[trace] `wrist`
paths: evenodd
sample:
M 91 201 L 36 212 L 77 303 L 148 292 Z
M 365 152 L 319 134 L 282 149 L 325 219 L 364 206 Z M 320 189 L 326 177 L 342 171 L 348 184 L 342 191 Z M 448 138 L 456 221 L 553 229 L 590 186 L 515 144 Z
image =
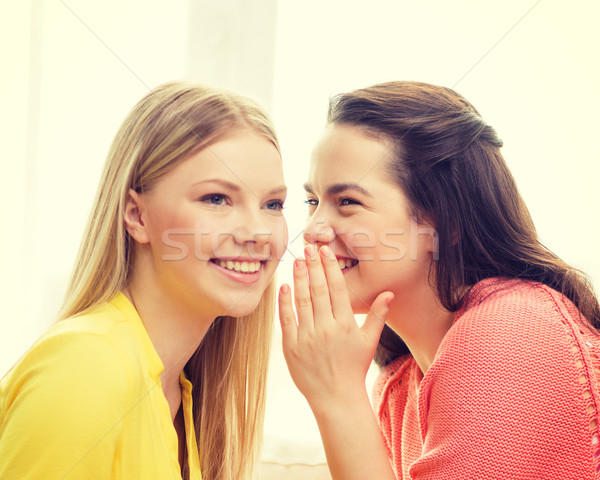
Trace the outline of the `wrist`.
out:
M 340 392 L 323 395 L 310 399 L 307 398 L 309 405 L 314 415 L 317 420 L 322 419 L 335 417 L 341 415 L 345 417 L 349 416 L 350 412 L 357 411 L 363 411 L 368 408 L 369 411 L 372 411 L 370 400 L 367 392 L 366 385 L 351 388 L 347 388 Z

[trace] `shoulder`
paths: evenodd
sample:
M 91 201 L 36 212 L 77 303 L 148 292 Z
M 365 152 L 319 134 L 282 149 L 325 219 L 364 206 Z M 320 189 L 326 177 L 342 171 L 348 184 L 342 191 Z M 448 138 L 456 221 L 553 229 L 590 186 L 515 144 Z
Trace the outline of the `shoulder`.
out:
M 495 409 L 494 402 L 505 405 L 507 401 L 517 401 L 520 397 L 522 405 L 530 405 L 534 400 L 544 404 L 562 394 L 572 396 L 578 387 L 575 360 L 571 350 L 575 325 L 580 321 L 578 311 L 568 299 L 545 285 L 517 280 L 487 279 L 473 287 L 462 310 L 458 312 L 455 322 L 440 344 L 433 363 L 424 379 L 424 390 L 430 393 L 435 392 L 440 400 L 473 401 L 475 396 L 480 396 L 478 400 Z M 538 398 L 545 395 L 546 399 Z
M 122 335 L 118 330 L 119 321 L 111 321 L 111 312 L 106 316 L 102 309 L 60 322 L 51 328 L 25 355 L 0 383 L 0 454 L 4 460 L 0 468 L 0 476 L 7 475 L 16 478 L 59 478 L 76 467 L 79 474 L 72 474 L 76 478 L 108 477 L 116 446 L 123 427 L 123 421 L 134 400 L 131 389 L 132 377 L 118 340 Z
M 94 401 L 94 395 L 101 391 L 105 401 L 111 393 L 122 396 L 128 392 L 130 381 L 130 370 L 126 351 L 123 347 L 124 332 L 119 315 L 108 305 L 103 305 L 84 314 L 58 322 L 36 342 L 0 383 L 0 391 L 5 409 L 24 395 L 39 395 L 43 397 L 62 398 L 69 397 L 81 400 Z
M 574 325 L 581 322 L 581 316 L 573 304 L 563 295 L 547 286 L 539 283 L 520 280 L 510 280 L 490 278 L 476 284 L 466 297 L 463 307 L 458 312 L 454 323 L 441 345 L 446 348 L 448 343 L 459 341 L 469 341 L 469 343 L 490 342 L 494 343 L 509 341 L 513 343 L 518 339 L 532 343 L 536 340 L 548 340 L 548 335 L 563 338 Z
M 554 479 L 571 466 L 583 469 L 591 460 L 589 442 L 598 420 L 589 400 L 598 398 L 595 382 L 588 382 L 581 370 L 592 366 L 585 356 L 577 357 L 574 349 L 580 316 L 576 308 L 561 294 L 544 285 L 516 280 L 487 279 L 473 288 L 462 311 L 458 312 L 455 322 L 442 341 L 431 366 L 422 379 L 419 395 L 420 428 L 426 454 L 413 466 L 415 471 L 425 468 L 450 469 L 459 466 L 466 476 L 475 478 L 486 471 L 503 472 L 502 478 L 530 478 L 532 469 L 545 468 Z M 549 452 L 546 458 L 538 452 Z

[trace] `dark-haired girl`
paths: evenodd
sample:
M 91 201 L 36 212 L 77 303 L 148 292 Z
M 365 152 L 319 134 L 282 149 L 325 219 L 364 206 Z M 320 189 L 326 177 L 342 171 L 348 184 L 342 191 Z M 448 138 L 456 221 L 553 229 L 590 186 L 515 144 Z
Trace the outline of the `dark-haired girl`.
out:
M 294 267 L 295 294 L 284 284 L 279 295 L 285 357 L 294 381 L 306 397 L 318 422 L 333 480 L 396 479 L 562 479 L 584 480 L 600 477 L 599 411 L 600 407 L 600 306 L 585 276 L 568 265 L 543 246 L 501 154 L 502 141 L 468 101 L 448 88 L 413 82 L 391 82 L 337 96 L 331 100 L 327 127 L 313 154 L 306 190 L 310 217 L 305 234 L 305 259 L 297 260 Z M 374 413 L 365 388 L 365 376 L 373 356 L 382 368 L 373 393 Z M 364 325 L 357 326 L 352 313 L 368 313 Z

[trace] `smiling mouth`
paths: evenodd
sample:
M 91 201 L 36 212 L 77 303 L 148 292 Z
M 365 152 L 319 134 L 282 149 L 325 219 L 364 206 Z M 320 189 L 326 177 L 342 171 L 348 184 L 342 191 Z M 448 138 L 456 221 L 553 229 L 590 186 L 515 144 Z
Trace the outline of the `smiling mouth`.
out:
M 234 271 L 240 273 L 244 273 L 249 274 L 257 272 L 260 268 L 263 262 L 259 261 L 245 261 L 227 260 L 211 259 L 210 261 L 214 263 L 220 267 L 224 269 Z
M 355 266 L 359 263 L 358 260 L 354 259 L 346 258 L 339 258 L 337 259 L 339 267 L 342 271 L 345 270 L 349 269 Z

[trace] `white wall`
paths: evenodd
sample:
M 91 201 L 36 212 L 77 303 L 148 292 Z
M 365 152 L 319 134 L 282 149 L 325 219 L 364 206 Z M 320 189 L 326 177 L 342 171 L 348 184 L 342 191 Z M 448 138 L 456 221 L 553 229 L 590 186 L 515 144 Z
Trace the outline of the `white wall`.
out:
M 0 292 L 3 310 L 0 326 L 0 372 L 5 372 L 25 350 L 53 320 L 59 306 L 97 186 L 102 165 L 113 136 L 127 112 L 151 87 L 186 74 L 188 33 L 188 2 L 179 0 L 168 3 L 137 1 L 32 0 L 3 3 L 1 8 L 2 100 L 2 147 L 1 208 L 3 223 L 0 247 L 5 260 Z
M 53 320 L 73 261 L 109 144 L 125 114 L 147 90 L 167 80 L 184 77 L 238 89 L 261 100 L 272 112 L 280 134 L 290 195 L 286 211 L 292 239 L 301 232 L 305 214 L 301 185 L 305 179 L 310 151 L 324 123 L 328 96 L 336 93 L 391 79 L 421 80 L 454 87 L 472 101 L 505 142 L 504 153 L 546 245 L 571 263 L 589 272 L 600 291 L 600 258 L 597 253 L 600 158 L 596 140 L 600 126 L 600 72 L 596 64 L 600 35 L 595 23 L 600 16 L 599 3 L 575 0 L 568 5 L 549 1 L 478 2 L 469 0 L 412 2 L 393 0 L 304 2 L 175 0 L 170 2 L 142 1 L 31 0 L 3 3 L 0 9 L 1 98 L 0 193 L 2 271 L 0 334 L 0 376 Z M 266 435 L 309 444 L 318 443 L 316 427 L 306 404 L 290 382 L 277 339 L 273 353 Z M 288 254 L 279 274 L 280 282 L 290 278 L 292 256 Z M 290 249 L 299 255 L 302 240 L 293 242 Z

